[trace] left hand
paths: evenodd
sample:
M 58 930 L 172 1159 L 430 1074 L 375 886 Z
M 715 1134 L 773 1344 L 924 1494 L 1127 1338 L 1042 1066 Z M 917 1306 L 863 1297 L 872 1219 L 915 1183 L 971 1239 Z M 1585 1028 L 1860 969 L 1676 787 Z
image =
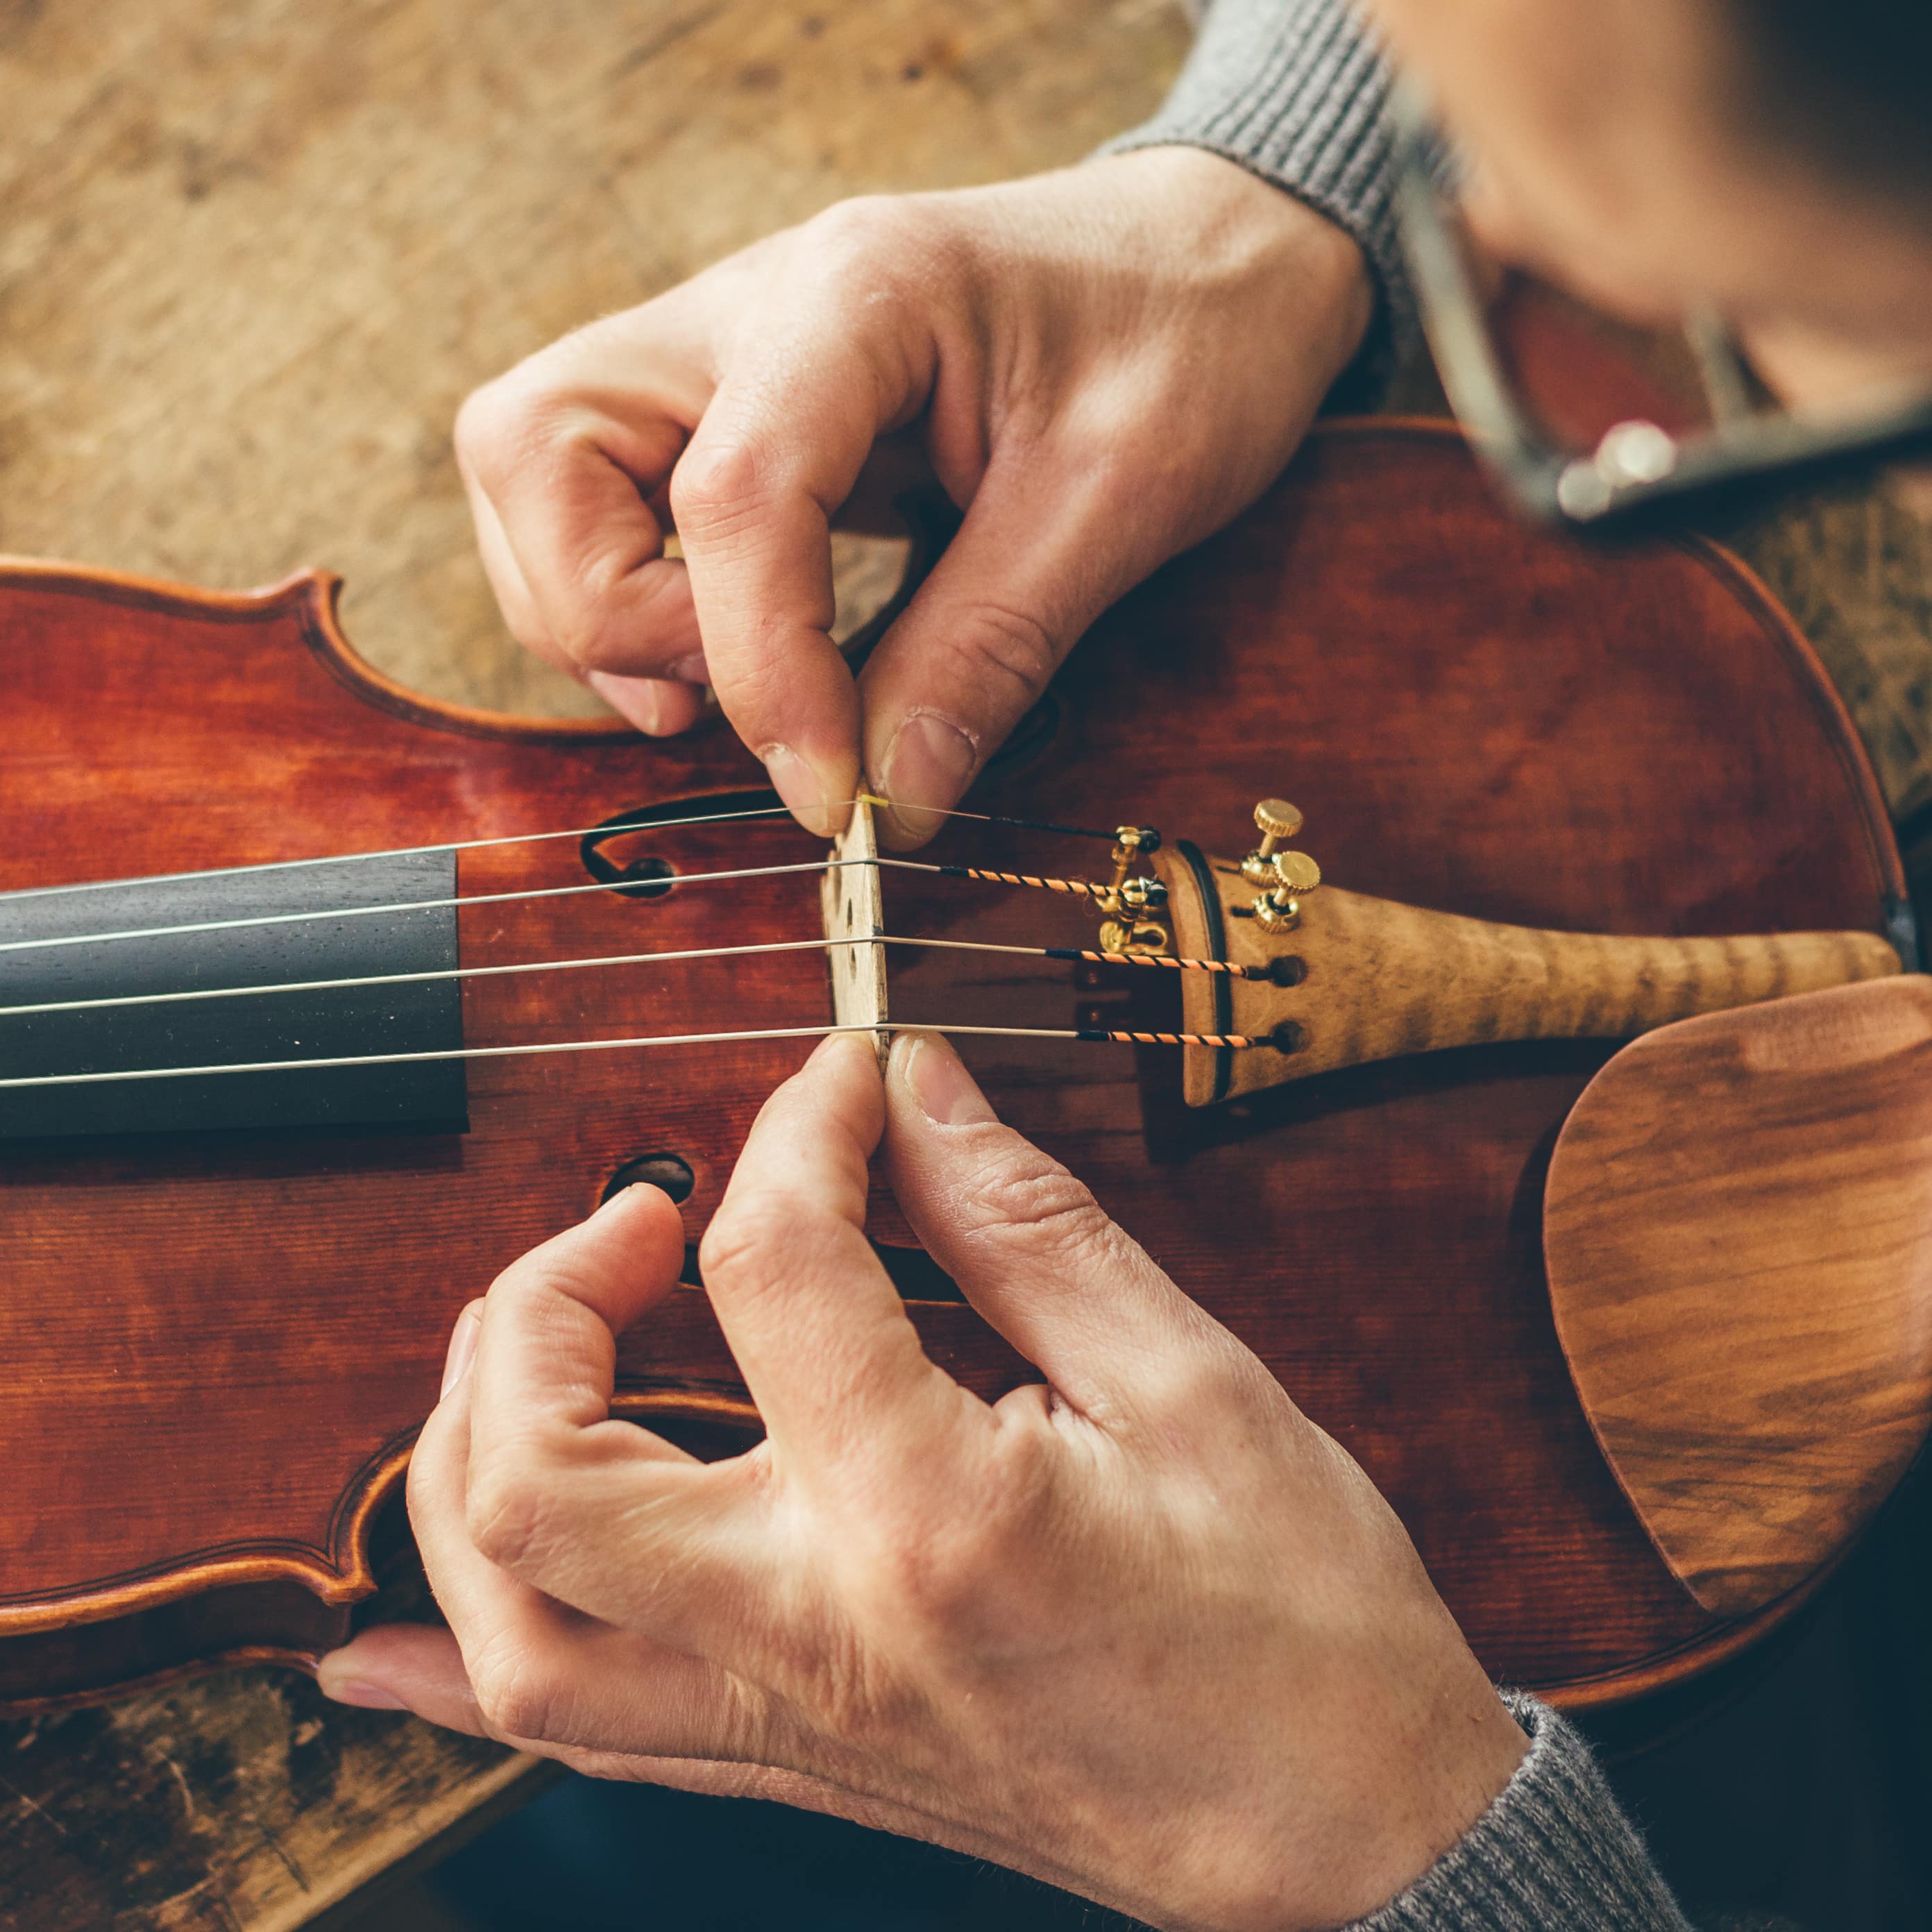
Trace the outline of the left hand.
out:
M 544 1752 L 590 1773 L 777 1799 L 941 1844 L 1024 1870 L 1167 1928 L 1262 1932 L 1334 1925 L 1370 1911 L 1422 1874 L 1509 1780 L 1526 1742 L 1438 1600 L 1401 1526 L 1353 1462 L 1300 1414 L 1257 1358 L 1180 1291 L 1068 1173 L 1001 1124 L 943 1040 L 901 1037 L 883 1087 L 868 1041 L 834 1036 L 765 1106 L 703 1245 L 706 1288 L 770 1431 L 756 1449 L 708 1466 L 609 1413 L 617 1334 L 672 1288 L 682 1252 L 680 1216 L 656 1190 L 637 1186 L 513 1267 L 458 1322 L 446 1391 L 415 1452 L 409 1502 L 423 1558 L 451 1628 L 374 1628 L 322 1662 L 323 1689 Z M 863 1232 L 868 1160 L 884 1132 L 892 1188 L 921 1240 L 973 1303 L 1047 1378 L 988 1406 L 932 1363 Z
M 1195 147 L 1165 146 L 1107 156 L 1020 181 L 947 192 L 857 197 L 741 250 L 650 302 L 576 331 L 476 392 L 458 416 L 456 445 L 485 566 L 512 632 L 653 734 L 685 730 L 700 716 L 704 683 L 801 821 L 826 836 L 842 828 L 862 772 L 892 802 L 879 823 L 888 844 L 922 843 L 1032 704 L 1089 622 L 1160 563 L 1222 526 L 1278 474 L 1367 326 L 1372 292 L 1360 248 L 1328 218 L 1234 163 Z M 919 477 L 942 486 L 964 517 L 959 531 L 855 678 L 832 640 L 832 524 Z M 664 552 L 674 521 L 682 558 Z

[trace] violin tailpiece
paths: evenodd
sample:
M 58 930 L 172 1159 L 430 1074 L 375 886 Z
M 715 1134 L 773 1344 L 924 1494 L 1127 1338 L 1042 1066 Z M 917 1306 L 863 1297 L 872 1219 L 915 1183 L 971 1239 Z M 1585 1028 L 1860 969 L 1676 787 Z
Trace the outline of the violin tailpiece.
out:
M 1159 859 L 1183 952 L 1224 945 L 1223 958 L 1249 968 L 1276 968 L 1272 979 L 1192 976 L 1181 988 L 1185 1028 L 1275 1039 L 1281 1047 L 1242 1054 L 1186 1048 L 1183 1090 L 1189 1105 L 1206 1105 L 1342 1067 L 1460 1046 L 1542 1039 L 1628 1038 L 1690 1016 L 1899 973 L 1901 962 L 1889 943 L 1874 932 L 1805 932 L 1718 938 L 1655 938 L 1530 929 L 1433 911 L 1324 886 L 1300 902 L 1292 930 L 1270 932 L 1254 915 L 1255 887 L 1233 861 L 1174 855 Z

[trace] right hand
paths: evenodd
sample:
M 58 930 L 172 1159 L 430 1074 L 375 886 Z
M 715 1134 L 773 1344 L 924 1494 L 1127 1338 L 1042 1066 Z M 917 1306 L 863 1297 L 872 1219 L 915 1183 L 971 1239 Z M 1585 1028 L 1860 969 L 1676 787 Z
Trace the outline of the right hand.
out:
M 486 568 L 512 633 L 653 734 L 684 730 L 699 717 L 706 684 L 800 820 L 820 832 L 838 829 L 864 771 L 894 803 L 881 828 L 890 843 L 918 843 L 997 748 L 1091 620 L 1166 558 L 1212 532 L 1253 499 L 1285 464 L 1365 328 L 1371 301 L 1360 251 L 1337 227 L 1234 164 L 1199 150 L 1150 148 L 995 188 L 849 201 L 727 259 L 655 300 L 577 331 L 472 394 L 459 416 L 456 442 Z M 903 454 L 910 436 L 965 518 L 958 536 L 854 681 L 832 640 L 831 520 L 880 457 Z M 674 520 L 684 560 L 662 554 Z
M 675 1292 L 686 1231 L 666 1196 L 638 1186 L 517 1263 L 458 1322 L 445 1392 L 411 1462 L 410 1514 L 448 1630 L 396 1624 L 368 1630 L 320 1665 L 326 1693 L 536 1749 L 593 1774 L 786 1802 L 923 1838 L 1026 1871 L 1174 1932 L 1289 1932 L 1353 1922 L 1418 1879 L 1510 1783 L 1528 1743 L 1455 1627 L 1397 1520 L 1348 1455 L 1300 1411 L 1259 1359 L 1179 1289 L 1066 1171 L 1001 1122 L 946 1042 L 901 1037 L 884 1082 L 868 1040 L 832 1037 L 760 1113 L 703 1244 L 704 1288 L 769 1432 L 745 1454 L 706 1465 L 610 1412 L 618 1335 Z M 1041 1375 L 988 1405 L 932 1360 L 864 1234 L 870 1158 L 883 1138 L 892 1191 L 926 1247 L 976 1309 Z

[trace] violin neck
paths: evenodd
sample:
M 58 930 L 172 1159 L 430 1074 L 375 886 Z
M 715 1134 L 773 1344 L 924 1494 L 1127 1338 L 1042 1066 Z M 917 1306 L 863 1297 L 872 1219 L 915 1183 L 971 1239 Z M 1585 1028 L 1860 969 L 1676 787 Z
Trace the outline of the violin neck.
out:
M 1282 1046 L 1242 1052 L 1187 1048 L 1183 1088 L 1190 1105 L 1206 1105 L 1337 1069 L 1402 1055 L 1480 1043 L 1564 1038 L 1624 1039 L 1692 1016 L 1900 973 L 1902 962 L 1888 941 L 1872 932 L 1806 932 L 1718 938 L 1655 938 L 1531 929 L 1436 912 L 1324 886 L 1304 901 L 1293 930 L 1270 934 L 1251 915 L 1255 892 L 1233 862 L 1186 851 L 1158 861 L 1173 909 L 1176 950 L 1275 971 L 1281 981 L 1187 976 L 1181 987 L 1186 1030 L 1275 1037 Z

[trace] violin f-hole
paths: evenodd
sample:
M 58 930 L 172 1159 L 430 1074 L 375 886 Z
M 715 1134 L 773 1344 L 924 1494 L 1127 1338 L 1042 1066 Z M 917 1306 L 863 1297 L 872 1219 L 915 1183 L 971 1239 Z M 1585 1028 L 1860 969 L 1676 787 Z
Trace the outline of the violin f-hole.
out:
M 662 898 L 671 891 L 679 869 L 671 861 L 656 853 L 622 859 L 614 857 L 604 849 L 626 835 L 664 824 L 677 824 L 695 817 L 742 815 L 748 822 L 783 809 L 777 793 L 768 788 L 680 797 L 615 813 L 581 838 L 579 847 L 580 860 L 588 876 L 626 898 L 638 900 Z
M 604 854 L 602 845 L 621 834 L 642 829 L 621 823 L 587 836 L 581 843 L 580 851 L 584 868 L 593 880 L 610 885 L 618 895 L 635 900 L 662 898 L 670 892 L 676 870 L 670 861 L 657 854 L 644 855 L 617 862 Z
M 616 1169 L 599 1195 L 600 1206 L 629 1186 L 639 1184 L 654 1186 L 666 1194 L 674 1203 L 680 1204 L 691 1196 L 695 1186 L 695 1176 L 691 1164 L 679 1155 L 667 1153 L 656 1153 L 632 1158 Z

